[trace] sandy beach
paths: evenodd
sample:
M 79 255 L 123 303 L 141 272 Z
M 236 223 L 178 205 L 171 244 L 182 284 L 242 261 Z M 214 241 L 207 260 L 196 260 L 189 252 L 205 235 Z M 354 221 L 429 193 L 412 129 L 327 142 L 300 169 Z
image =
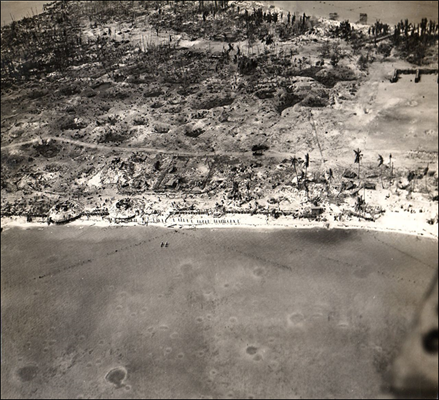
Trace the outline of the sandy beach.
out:
M 346 218 L 341 221 L 330 220 L 324 221 L 315 221 L 307 219 L 299 219 L 288 216 L 280 216 L 276 218 L 272 216 L 244 214 L 230 214 L 220 217 L 214 217 L 208 214 L 186 215 L 154 215 L 145 217 L 141 220 L 113 223 L 109 218 L 87 218 L 83 217 L 70 223 L 69 226 L 79 227 L 92 226 L 100 227 L 121 226 L 151 226 L 172 228 L 176 229 L 193 228 L 200 229 L 204 228 L 215 229 L 223 228 L 227 229 L 240 228 L 273 229 L 358 229 L 381 232 L 388 232 L 427 237 L 438 239 L 438 223 L 426 224 L 424 215 L 393 211 L 395 212 L 388 212 L 375 221 L 369 221 L 356 217 Z M 35 227 L 46 228 L 47 222 L 27 222 L 25 217 L 1 218 L 1 227 L 6 230 L 14 227 L 26 229 Z

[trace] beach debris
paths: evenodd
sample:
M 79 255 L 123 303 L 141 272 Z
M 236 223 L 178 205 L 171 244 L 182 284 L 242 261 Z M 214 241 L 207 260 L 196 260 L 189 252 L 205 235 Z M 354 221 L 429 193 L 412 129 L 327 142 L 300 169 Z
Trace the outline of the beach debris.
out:
M 347 170 L 343 173 L 342 177 L 345 178 L 350 179 L 354 179 L 358 176 L 357 175 L 355 172 L 348 170 Z

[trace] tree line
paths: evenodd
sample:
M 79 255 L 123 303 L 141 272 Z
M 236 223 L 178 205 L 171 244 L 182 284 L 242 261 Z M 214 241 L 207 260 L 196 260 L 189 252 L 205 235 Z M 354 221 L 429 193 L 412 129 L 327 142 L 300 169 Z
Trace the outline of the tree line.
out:
M 393 39 L 393 43 L 402 53 L 410 61 L 416 64 L 421 65 L 425 57 L 426 53 L 428 47 L 435 44 L 438 39 L 439 24 L 434 21 L 428 21 L 427 18 L 423 18 L 419 24 L 410 23 L 408 19 L 402 20 L 394 27 Z

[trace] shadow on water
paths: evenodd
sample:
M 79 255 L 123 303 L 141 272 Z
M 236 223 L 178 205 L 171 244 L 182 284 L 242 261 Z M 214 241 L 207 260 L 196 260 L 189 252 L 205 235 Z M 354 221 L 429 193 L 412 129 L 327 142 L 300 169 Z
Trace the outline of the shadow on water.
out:
M 346 241 L 361 240 L 356 231 L 355 230 L 333 229 L 329 230 L 325 229 L 319 229 L 317 230 L 314 229 L 310 230 L 304 230 L 300 231 L 300 235 L 301 239 L 305 240 L 313 244 L 326 245 L 336 245 Z
M 38 372 L 38 367 L 34 366 L 26 366 L 22 368 L 18 371 L 19 378 L 20 376 L 21 381 L 26 382 L 33 380 L 36 376 Z

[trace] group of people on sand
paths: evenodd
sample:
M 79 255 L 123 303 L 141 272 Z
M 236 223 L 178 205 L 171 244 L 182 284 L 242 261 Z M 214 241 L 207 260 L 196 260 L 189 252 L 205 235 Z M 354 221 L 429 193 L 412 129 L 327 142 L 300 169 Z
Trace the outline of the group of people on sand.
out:
M 161 247 L 168 247 L 169 243 L 168 245 L 168 242 L 161 242 Z

